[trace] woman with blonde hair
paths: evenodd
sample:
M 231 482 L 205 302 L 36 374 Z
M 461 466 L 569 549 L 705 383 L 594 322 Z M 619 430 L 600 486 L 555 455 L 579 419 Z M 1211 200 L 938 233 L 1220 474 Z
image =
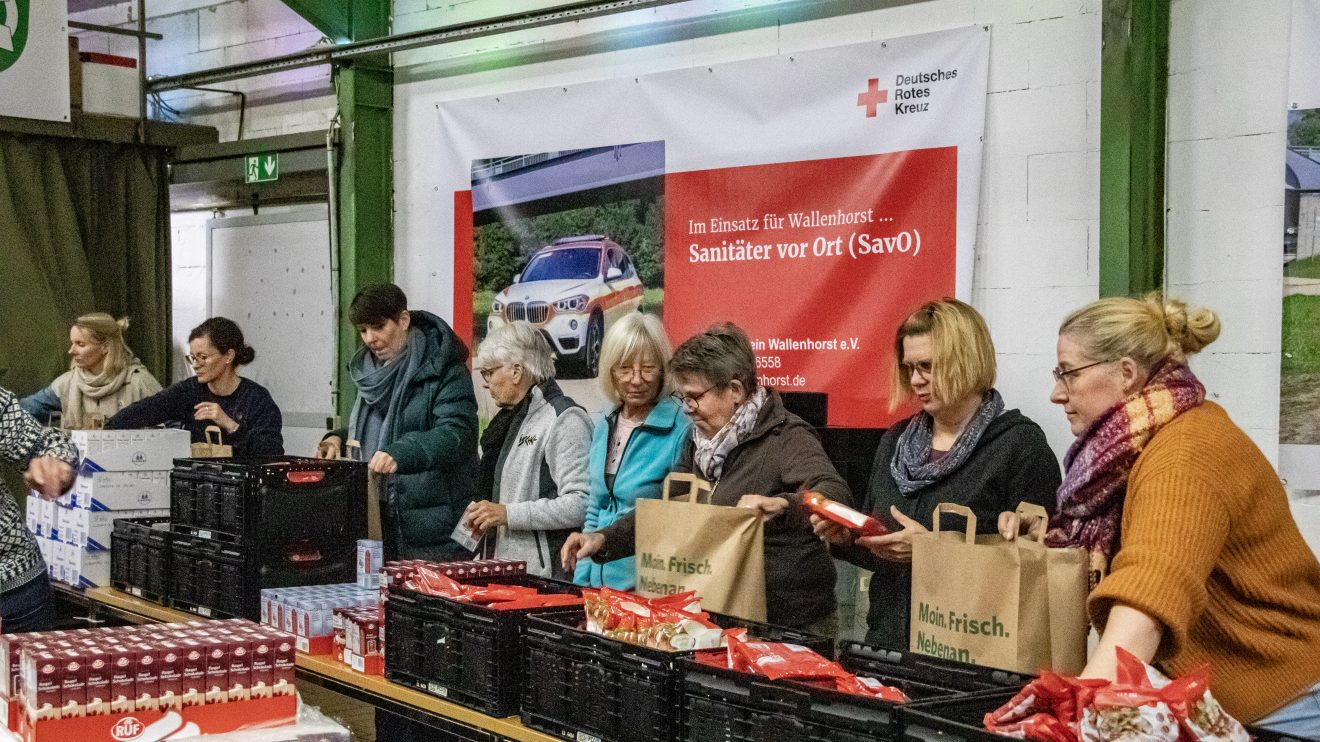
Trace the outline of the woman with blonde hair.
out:
M 891 410 L 912 399 L 922 408 L 915 415 L 894 424 L 884 435 L 875 455 L 870 484 L 860 507 L 891 529 L 889 534 L 854 539 L 849 530 L 814 516 L 812 520 L 815 533 L 830 544 L 835 555 L 872 572 L 867 643 L 905 651 L 909 646 L 912 536 L 929 528 L 935 508 L 944 501 L 968 506 L 977 516 L 978 530 L 993 534 L 998 514 L 1026 501 L 1052 510 L 1060 476 L 1058 462 L 1039 426 L 1016 410 L 1008 410 L 994 385 L 996 376 L 995 349 L 982 316 L 967 303 L 948 298 L 926 303 L 902 321 L 895 335 Z
M 690 430 L 692 423 L 675 400 L 668 395 L 670 385 L 666 367 L 672 354 L 661 320 L 653 315 L 632 312 L 612 325 L 604 338 L 598 380 L 602 391 L 614 407 L 597 418 L 594 425 L 588 462 L 590 481 L 589 498 L 583 532 L 570 535 L 559 556 L 564 560 L 579 549 L 585 533 L 596 532 L 614 523 L 622 515 L 632 511 L 639 499 L 659 498 L 665 477 L 674 469 Z M 577 563 L 573 581 L 582 585 L 632 590 L 636 578 L 634 558 L 630 556 L 601 564 L 587 559 Z
M 1087 603 L 1091 618 L 1102 637 L 1082 676 L 1115 678 L 1117 646 L 1175 677 L 1208 663 L 1211 691 L 1227 711 L 1240 720 L 1306 738 L 1320 738 L 1320 566 L 1300 534 L 1278 475 L 1259 449 L 1216 403 L 1206 400 L 1205 388 L 1187 365 L 1187 357 L 1217 339 L 1221 327 L 1215 312 L 1151 294 L 1143 298 L 1106 298 L 1069 314 L 1059 329 L 1052 401 L 1062 406 L 1076 439 L 1065 456 L 1065 476 L 1046 538 L 1048 545 L 1087 548 L 1099 579 Z M 1019 517 L 1005 512 L 999 525 L 1006 538 L 1019 530 Z
M 123 333 L 129 326 L 128 318 L 116 319 L 105 312 L 94 312 L 77 317 L 69 332 L 71 365 L 70 370 L 61 375 L 46 388 L 21 400 L 20 407 L 39 420 L 47 420 L 58 413 L 62 427 L 72 429 L 92 427 L 98 418 L 103 423 L 124 407 L 160 391 L 162 386 L 139 361 L 125 343 Z

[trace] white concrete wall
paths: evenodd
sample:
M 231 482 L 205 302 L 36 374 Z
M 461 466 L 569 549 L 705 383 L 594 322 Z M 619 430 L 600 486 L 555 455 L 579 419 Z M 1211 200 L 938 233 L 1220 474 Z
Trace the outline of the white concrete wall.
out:
M 297 52 L 317 44 L 323 35 L 279 0 L 147 0 L 148 31 L 163 34 L 164 39 L 147 41 L 147 75 L 170 75 L 208 69 Z M 248 96 L 244 135 L 246 139 L 326 128 L 336 109 L 328 65 L 206 86 L 246 92 Z M 163 100 L 184 115 L 178 120 L 217 127 L 223 142 L 237 138 L 239 109 L 236 95 L 181 90 L 162 94 Z M 71 20 L 102 25 L 137 28 L 135 0 L 69 15 Z M 81 50 L 107 53 L 136 58 L 138 54 L 136 38 L 82 31 L 77 33 Z
M 1194 358 L 1193 367 L 1215 399 L 1275 463 L 1278 459 L 1283 185 L 1288 90 L 1291 1 L 1173 0 L 1170 32 L 1167 173 L 1167 279 L 1169 293 L 1218 311 L 1224 327 L 1218 341 Z
M 437 101 L 567 84 L 795 52 L 976 24 L 993 24 L 985 148 L 973 300 L 989 321 L 999 353 L 999 387 L 1009 403 L 1043 425 L 1060 455 L 1071 439 L 1062 415 L 1049 401 L 1055 330 L 1067 311 L 1097 297 L 1097 267 L 1100 32 L 1099 0 L 1032 2 L 935 0 L 828 18 L 626 48 L 608 42 L 609 34 L 628 39 L 667 38 L 676 26 L 700 23 L 705 15 L 741 12 L 749 3 L 705 0 L 525 32 L 400 55 L 396 96 L 396 208 L 420 209 L 435 196 L 431 173 L 424 163 L 437 133 L 434 111 Z M 398 0 L 396 31 L 469 20 L 470 6 Z M 424 296 L 435 311 L 450 315 L 448 276 L 411 274 L 398 277 L 410 295 Z M 432 249 L 444 225 L 397 219 L 395 248 L 401 253 Z M 565 55 L 579 39 L 584 52 Z

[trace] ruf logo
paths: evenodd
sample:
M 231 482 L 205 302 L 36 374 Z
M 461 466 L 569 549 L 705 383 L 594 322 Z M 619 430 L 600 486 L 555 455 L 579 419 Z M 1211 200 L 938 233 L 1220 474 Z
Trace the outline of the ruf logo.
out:
M 0 0 L 0 72 L 9 68 L 21 57 L 27 41 L 29 24 L 29 0 Z
M 145 727 L 143 723 L 134 717 L 129 716 L 119 720 L 111 729 L 111 735 L 113 739 L 121 742 L 135 739 L 141 735 Z

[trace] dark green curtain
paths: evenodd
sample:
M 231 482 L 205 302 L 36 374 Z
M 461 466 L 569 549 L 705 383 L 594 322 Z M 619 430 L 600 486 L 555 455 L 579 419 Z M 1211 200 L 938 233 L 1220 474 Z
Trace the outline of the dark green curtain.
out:
M 168 383 L 170 356 L 170 300 L 169 205 L 166 149 L 84 140 L 0 133 L 0 384 L 23 396 L 42 388 L 68 367 L 67 338 L 70 322 L 83 312 L 100 311 L 132 318 L 126 341 L 161 383 Z

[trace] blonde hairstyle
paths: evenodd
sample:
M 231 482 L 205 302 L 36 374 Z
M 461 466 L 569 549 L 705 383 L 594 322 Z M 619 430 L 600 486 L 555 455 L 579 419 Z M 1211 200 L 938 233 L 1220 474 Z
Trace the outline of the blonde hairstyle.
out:
M 929 336 L 931 344 L 931 378 L 932 394 L 941 401 L 954 402 L 973 394 L 981 395 L 994 386 L 997 370 L 994 346 L 987 326 L 981 315 L 970 305 L 951 297 L 925 303 L 903 321 L 896 332 L 892 370 L 893 382 L 890 403 L 891 412 L 912 396 L 910 376 L 902 371 L 904 338 Z
M 613 369 L 622 363 L 633 361 L 639 362 L 651 357 L 659 368 L 660 378 L 656 399 L 664 395 L 669 387 L 669 379 L 665 369 L 672 354 L 671 347 L 661 321 L 656 316 L 639 312 L 630 312 L 613 324 L 605 335 L 599 363 L 598 383 L 605 396 L 616 405 L 621 401 L 613 376 Z
M 1081 346 L 1086 355 L 1097 360 L 1115 360 L 1125 357 L 1131 358 L 1146 370 L 1150 370 L 1167 358 L 1180 362 L 1216 340 L 1220 332 L 1220 322 L 1215 312 L 1205 308 L 1190 309 L 1184 301 L 1164 297 L 1157 291 L 1140 298 L 1116 297 L 1101 299 L 1071 313 L 1060 326 L 1059 335 L 1066 335 Z
M 536 385 L 555 376 L 555 364 L 552 349 L 544 334 L 525 321 L 517 321 L 498 327 L 490 332 L 480 346 L 480 358 L 483 366 L 491 362 L 521 365 Z
M 127 317 L 116 319 L 110 314 L 102 312 L 92 312 L 78 317 L 73 324 L 87 333 L 95 343 L 106 345 L 106 351 L 103 372 L 106 377 L 114 377 L 132 361 L 134 356 L 126 344 L 123 334 L 131 324 Z

